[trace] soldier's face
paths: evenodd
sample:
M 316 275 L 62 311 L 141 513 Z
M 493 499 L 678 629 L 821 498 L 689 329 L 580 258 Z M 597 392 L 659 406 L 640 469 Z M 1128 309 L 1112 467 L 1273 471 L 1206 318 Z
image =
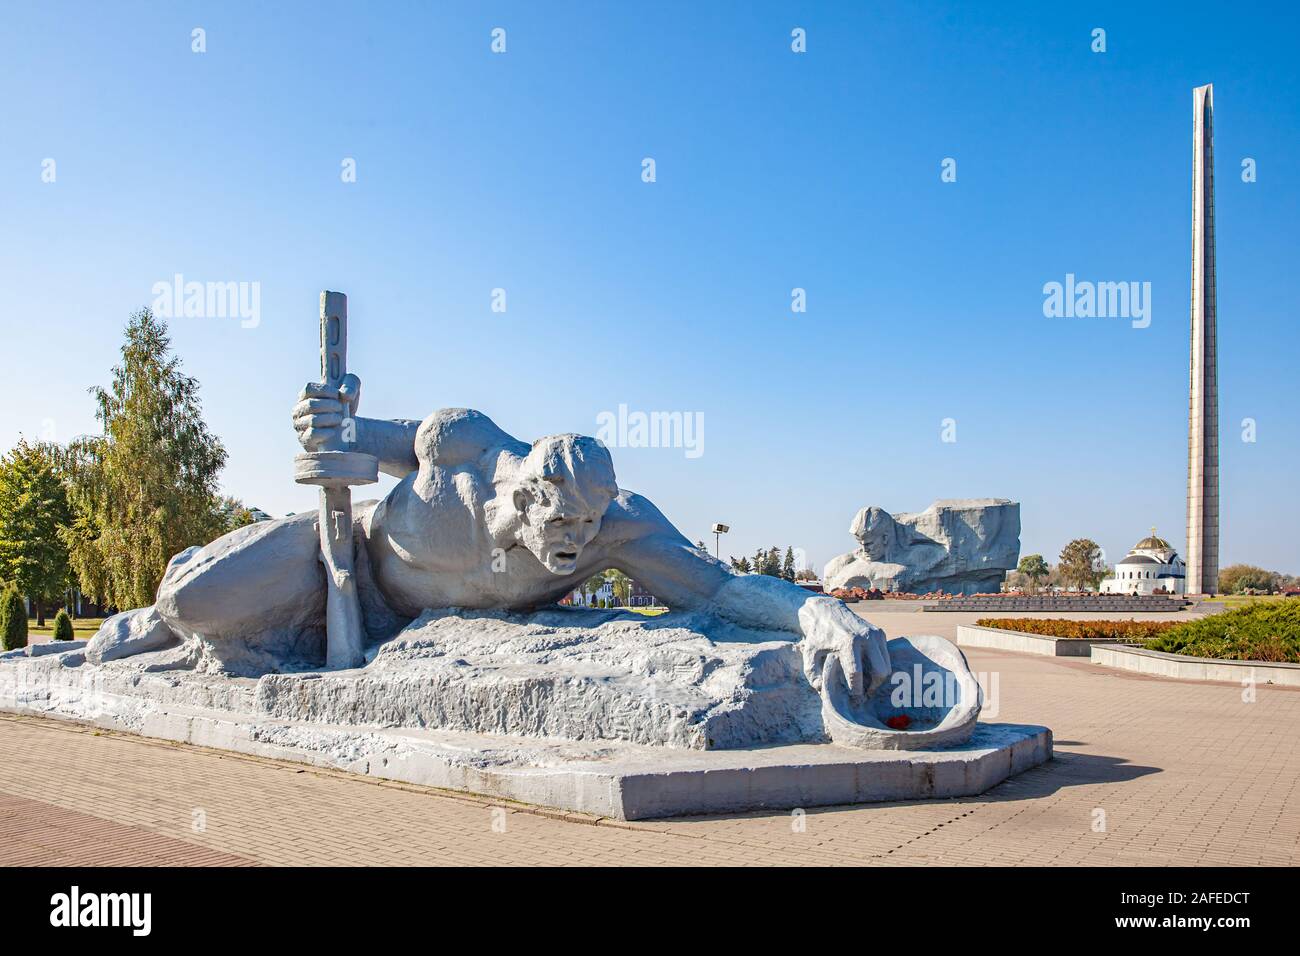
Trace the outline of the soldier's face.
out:
M 525 544 L 546 569 L 556 575 L 573 574 L 583 550 L 599 531 L 601 514 L 533 503 L 529 505 L 522 536 Z
M 893 525 L 892 518 L 888 520 L 873 512 L 867 523 L 862 538 L 863 549 L 867 556 L 873 560 L 883 560 L 887 558 L 890 548 L 890 533 Z

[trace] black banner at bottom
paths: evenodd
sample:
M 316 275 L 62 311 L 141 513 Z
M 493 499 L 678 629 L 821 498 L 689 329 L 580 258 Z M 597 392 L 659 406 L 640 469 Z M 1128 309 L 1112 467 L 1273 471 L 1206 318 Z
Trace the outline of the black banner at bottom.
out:
M 559 926 L 567 934 L 656 927 L 671 937 L 675 926 L 697 944 L 713 925 L 721 941 L 788 919 L 794 925 L 821 924 L 827 933 L 858 932 L 865 946 L 895 937 L 912 950 L 929 940 L 938 947 L 954 933 L 989 934 L 989 944 L 1013 945 L 1039 930 L 1067 940 L 1100 936 L 1186 941 L 1194 936 L 1225 944 L 1260 929 L 1277 931 L 1291 923 L 1289 875 L 1284 869 L 963 869 L 934 867 L 851 870 L 564 869 L 543 874 L 523 869 L 432 870 L 422 869 L 12 869 L 0 871 L 0 893 L 5 901 L 4 940 L 10 947 L 30 937 L 103 937 L 128 946 L 153 940 L 200 942 L 237 938 L 264 943 L 381 943 L 377 935 L 393 934 L 392 945 L 408 932 L 489 933 L 494 941 L 544 939 Z

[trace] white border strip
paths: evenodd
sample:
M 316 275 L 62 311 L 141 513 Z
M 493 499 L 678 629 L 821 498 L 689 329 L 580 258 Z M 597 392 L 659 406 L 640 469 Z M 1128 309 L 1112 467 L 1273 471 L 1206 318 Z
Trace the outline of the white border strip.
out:
M 1300 664 L 1199 658 L 1121 645 L 1094 646 L 1091 653 L 1091 663 L 1112 668 L 1179 680 L 1266 684 L 1300 688 Z

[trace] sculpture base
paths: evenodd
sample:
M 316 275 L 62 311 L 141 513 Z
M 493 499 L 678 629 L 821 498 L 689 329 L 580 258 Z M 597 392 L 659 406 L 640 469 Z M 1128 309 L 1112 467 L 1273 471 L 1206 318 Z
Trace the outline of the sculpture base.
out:
M 816 696 L 799 687 L 791 647 L 783 641 L 694 646 L 665 626 L 649 629 L 618 668 L 601 638 L 622 622 L 610 621 L 583 647 L 566 628 L 480 618 L 473 629 L 459 616 L 431 615 L 398 640 L 373 650 L 365 669 L 241 677 L 186 668 L 184 645 L 96 666 L 78 648 L 36 657 L 17 652 L 0 656 L 0 709 L 84 722 L 103 728 L 623 820 L 682 815 L 974 795 L 1052 757 L 1051 732 L 1035 725 L 980 724 L 962 742 L 940 749 L 868 749 L 789 738 L 816 732 Z M 496 648 L 496 666 L 474 660 L 479 641 Z
M 804 808 L 873 802 L 974 796 L 1052 758 L 1052 734 L 1045 726 L 981 723 L 965 746 L 936 751 L 867 751 L 830 744 L 799 744 L 725 751 L 695 751 L 627 744 L 554 742 L 447 731 L 363 730 L 232 715 L 181 707 L 160 707 L 139 722 L 106 712 L 82 722 L 113 730 L 130 730 L 141 735 L 498 799 L 628 821 L 685 815 Z M 57 712 L 0 701 L 0 710 L 57 717 Z
M 270 632 L 253 638 L 193 636 L 182 644 L 151 607 L 111 617 L 86 648 L 84 674 L 101 688 L 137 696 L 147 692 L 199 706 L 215 695 L 254 715 L 340 726 L 423 729 L 579 741 L 608 741 L 709 750 L 797 743 L 837 743 L 867 749 L 927 750 L 964 743 L 973 733 L 979 709 L 979 686 L 959 648 L 940 637 L 910 636 L 886 642 L 893 670 L 868 699 L 848 699 L 842 676 L 835 673 L 822 694 L 808 682 L 797 632 L 745 628 L 705 615 L 674 612 L 651 618 L 625 611 L 593 611 L 556 607 L 528 613 L 448 608 L 426 612 L 391 639 L 369 646 L 362 667 L 321 671 L 319 658 L 296 659 L 293 650 L 311 649 L 312 642 L 299 634 L 288 644 Z M 148 637 L 135 643 L 136 654 L 117 655 L 123 634 Z M 31 676 L 62 682 L 66 677 L 36 669 Z M 45 671 L 83 667 L 69 658 Z

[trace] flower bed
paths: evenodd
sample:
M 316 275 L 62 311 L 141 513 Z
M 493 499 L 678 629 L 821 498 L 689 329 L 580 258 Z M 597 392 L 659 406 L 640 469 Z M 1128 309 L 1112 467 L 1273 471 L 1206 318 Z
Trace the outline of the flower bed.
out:
M 975 623 L 980 626 L 1067 639 L 1114 639 L 1141 644 L 1145 649 L 1202 658 L 1300 664 L 1300 604 L 1273 602 L 1257 604 L 1191 621 L 1082 621 L 1057 619 L 1003 618 L 980 618 Z
M 977 626 L 988 627 L 1065 639 L 1099 640 L 1108 639 L 1131 641 L 1137 643 L 1153 639 L 1174 628 L 1184 626 L 1182 622 L 1137 621 L 1127 620 L 1102 621 L 1054 619 L 1012 618 L 981 618 L 976 621 Z

